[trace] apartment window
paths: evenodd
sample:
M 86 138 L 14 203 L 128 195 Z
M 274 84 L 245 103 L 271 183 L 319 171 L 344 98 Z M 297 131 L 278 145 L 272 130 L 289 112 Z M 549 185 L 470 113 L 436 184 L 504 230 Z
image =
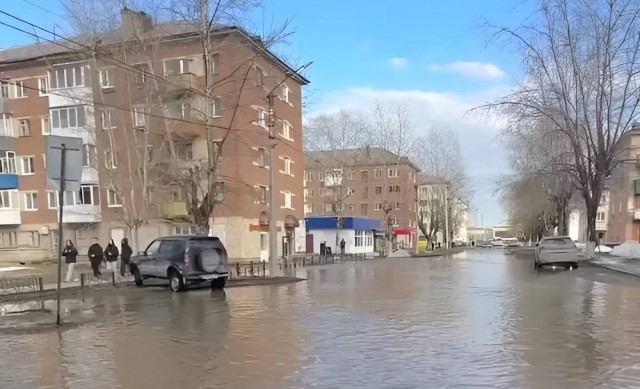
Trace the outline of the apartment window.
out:
M 51 133 L 50 123 L 49 118 L 41 118 L 41 123 L 42 135 L 50 135 Z
M 260 203 L 261 204 L 266 204 L 267 202 L 267 187 L 262 185 L 256 187 L 256 202 Z
M 324 181 L 325 179 L 325 174 L 324 172 L 320 172 L 319 174 L 318 172 L 318 180 L 320 181 Z
M 122 206 L 119 195 L 118 195 L 117 191 L 111 188 L 107 188 L 107 193 L 108 207 L 120 207 Z
M 399 193 L 400 191 L 400 186 L 396 185 L 393 185 L 388 187 L 389 193 Z
M 364 241 L 365 231 L 361 230 L 356 230 L 355 233 L 355 247 L 363 247 L 364 245 Z
M 596 216 L 596 220 L 599 221 L 605 221 L 605 212 L 598 212 Z
M 253 149 L 253 164 L 257 166 L 264 167 L 265 167 L 266 163 L 266 156 L 265 149 L 260 147 Z
M 81 186 L 80 192 L 74 193 L 75 197 L 75 205 L 91 205 L 96 206 L 100 205 L 99 187 L 96 185 L 89 185 L 85 186 Z
M 391 178 L 397 178 L 398 176 L 398 169 L 388 169 L 388 177 Z
M 57 209 L 59 206 L 59 198 L 58 193 L 60 192 L 54 191 L 47 191 L 48 204 L 48 208 L 51 209 Z
M 0 174 L 16 174 L 16 161 L 15 152 L 11 151 L 0 151 Z
M 291 159 L 287 157 L 283 157 L 283 162 L 284 170 L 282 171 L 283 173 L 288 175 L 292 175 L 292 165 L 293 163 Z
M 188 142 L 176 142 L 175 145 L 176 160 L 181 161 L 193 161 L 193 147 L 192 143 Z
M 361 210 L 361 215 L 367 215 L 368 213 L 368 205 L 367 203 L 363 203 L 362 202 L 360 212 Z
M 175 59 L 169 59 L 164 61 L 164 70 L 165 76 L 180 75 L 180 74 L 189 73 L 189 65 L 188 67 L 189 62 L 187 58 L 179 58 Z
M 85 78 L 88 73 L 85 66 L 77 64 L 71 64 L 73 65 L 55 66 L 49 73 L 49 83 L 50 89 L 60 89 L 78 87 L 85 85 Z M 86 85 L 89 85 L 88 79 L 86 83 Z
M 0 114 L 0 136 L 5 136 L 14 137 L 13 124 L 12 116 L 9 114 Z
M 283 192 L 282 192 L 284 196 L 284 203 L 283 208 L 293 209 L 292 206 L 292 199 L 293 195 L 291 192 L 285 191 Z
M 282 88 L 282 100 L 287 103 L 290 103 L 290 90 L 287 85 L 283 85 Z
M 10 97 L 9 84 L 6 82 L 0 82 L 1 90 L 1 97 L 5 98 L 9 98 Z
M 105 150 L 105 167 L 108 169 L 116 169 L 117 167 L 117 156 L 115 151 L 113 150 Z
M 376 169 L 375 172 L 375 178 L 377 179 L 382 178 L 382 170 L 380 169 Z
M 221 97 L 217 96 L 212 99 L 211 100 L 212 107 L 211 111 L 214 118 L 220 117 L 221 116 L 222 108 L 222 101 Z
M 83 166 L 86 167 L 97 167 L 97 162 L 96 164 L 97 157 L 96 152 L 96 148 L 94 145 L 84 144 L 83 147 Z
M 267 121 L 267 114 L 266 110 L 262 109 L 263 108 L 258 108 L 258 115 L 257 124 L 262 127 L 265 128 L 266 128 L 267 124 L 266 119 Z
M 256 78 L 256 85 L 259 86 L 263 86 L 264 84 L 264 80 L 265 76 L 264 72 L 261 68 L 257 67 L 255 68 Z
M 366 199 L 367 197 L 368 199 L 368 186 L 367 188 L 366 186 L 362 188 L 362 197 Z
M 116 127 L 113 119 L 112 110 L 110 109 L 105 109 L 101 111 L 101 126 L 103 130 L 112 129 Z
M 355 194 L 356 189 L 352 187 L 348 187 L 347 190 L 347 196 Z
M 53 129 L 59 129 L 76 128 L 85 127 L 85 106 L 71 106 L 73 107 L 58 108 L 50 110 L 51 120 L 51 125 Z
M 347 178 L 349 180 L 354 180 L 354 175 L 355 177 L 354 171 L 350 171 L 349 173 L 348 171 Z
M 0 209 L 14 209 L 18 208 L 17 203 L 17 198 L 18 200 L 17 194 L 18 194 L 17 190 L 2 190 L 0 193 Z
M 100 69 L 99 74 L 100 84 L 102 89 L 106 89 L 113 88 L 115 87 L 114 73 L 115 75 L 114 69 L 113 67 L 110 67 L 106 68 Z
M 198 232 L 196 227 L 195 226 L 187 225 L 175 225 L 174 228 L 174 234 L 177 235 L 196 235 Z
M 134 112 L 134 125 L 137 127 L 144 127 L 146 124 L 146 115 L 145 108 L 141 106 L 134 106 L 133 110 Z
M 291 127 L 290 123 L 284 120 L 282 122 L 282 132 L 281 136 L 286 139 L 288 140 L 292 140 L 291 133 Z
M 184 119 L 189 117 L 190 113 L 190 108 L 189 104 L 182 102 L 175 102 L 166 105 L 166 111 L 167 117 L 171 119 L 178 120 Z
M 223 182 L 216 182 L 214 188 L 215 197 L 215 201 L 220 202 L 224 201 L 225 183 Z
M 398 202 L 397 201 L 394 205 L 394 209 L 396 210 L 400 210 L 400 206 L 402 205 Z
M 31 175 L 35 174 L 35 167 L 34 158 L 33 156 L 30 156 L 26 157 L 20 157 L 20 163 L 21 171 L 22 175 Z
M 305 173 L 305 180 L 308 182 L 313 182 L 314 180 L 314 174 L 312 173 Z
M 24 81 L 17 81 L 13 83 L 14 91 L 12 98 L 26 98 L 27 96 L 27 90 L 25 86 Z
M 389 221 L 390 224 L 395 227 L 399 226 L 399 219 L 397 218 L 390 218 Z
M 374 210 L 377 211 L 382 211 L 383 209 L 383 204 L 380 202 L 375 202 L 374 205 Z
M 305 214 L 309 214 L 313 212 L 313 209 L 312 204 L 305 204 L 304 206 L 304 210 Z
M 369 172 L 365 170 L 364 170 L 360 172 L 361 176 L 361 180 L 363 181 L 367 181 L 369 176 L 368 175 Z
M 31 136 L 30 125 L 30 120 L 28 119 L 19 119 L 17 120 L 18 126 L 18 131 L 19 137 L 29 137 Z
M 377 195 L 382 194 L 382 186 L 375 186 L 375 194 Z
M 39 96 L 44 96 L 48 95 L 49 87 L 48 77 L 40 77 L 39 79 L 38 77 Z
M 38 207 L 37 206 L 37 193 L 35 192 L 28 192 L 23 194 L 24 196 L 24 210 L 27 211 L 37 211 Z

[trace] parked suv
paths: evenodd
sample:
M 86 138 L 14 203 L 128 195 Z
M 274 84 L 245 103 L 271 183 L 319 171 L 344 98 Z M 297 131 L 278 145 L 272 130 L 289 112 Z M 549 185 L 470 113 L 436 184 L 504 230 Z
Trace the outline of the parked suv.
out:
M 142 286 L 145 279 L 156 278 L 169 280 L 171 290 L 175 292 L 182 291 L 189 285 L 211 282 L 211 287 L 217 289 L 224 288 L 229 273 L 227 252 L 223 244 L 217 237 L 195 236 L 172 236 L 159 238 L 150 243 L 145 251 L 138 254 L 131 259 L 130 268 L 131 273 L 134 277 L 137 286 Z

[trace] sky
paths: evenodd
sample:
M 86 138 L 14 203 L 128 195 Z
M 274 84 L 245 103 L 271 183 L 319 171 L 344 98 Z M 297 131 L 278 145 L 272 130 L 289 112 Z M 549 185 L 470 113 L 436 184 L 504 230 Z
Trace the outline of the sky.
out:
M 508 166 L 499 139 L 502 121 L 470 109 L 503 96 L 519 79 L 520 64 L 517 54 L 502 42 L 490 42 L 484 22 L 513 28 L 532 13 L 533 4 L 526 0 L 393 0 L 264 0 L 264 8 L 255 10 L 253 17 L 257 30 L 266 29 L 289 18 L 295 32 L 289 39 L 289 44 L 278 49 L 298 63 L 314 62 L 305 74 L 311 82 L 306 91 L 313 103 L 305 115 L 334 111 L 341 108 L 365 109 L 372 101 L 403 101 L 409 109 L 418 134 L 427 134 L 430 128 L 450 128 L 458 134 L 464 160 L 473 184 L 474 196 L 470 218 L 479 225 L 491 226 L 505 221 L 506 216 L 496 192 L 500 178 L 508 173 Z M 0 0 L 0 9 L 46 28 L 67 31 L 60 0 Z M 0 24 L 0 48 L 33 43 L 33 38 Z M 0 15 L 0 22 L 18 24 L 4 15 Z

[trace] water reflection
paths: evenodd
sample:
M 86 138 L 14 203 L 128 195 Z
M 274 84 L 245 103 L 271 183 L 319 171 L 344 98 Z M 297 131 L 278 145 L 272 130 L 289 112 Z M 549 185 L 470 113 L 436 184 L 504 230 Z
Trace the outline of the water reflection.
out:
M 225 292 L 200 290 L 179 294 L 152 288 L 119 295 L 64 301 L 65 319 L 73 323 L 60 330 L 44 326 L 42 330 L 16 331 L 14 327 L 22 322 L 40 322 L 51 319 L 51 303 L 45 303 L 40 312 L 20 316 L 4 315 L 0 322 L 0 388 L 144 388 L 148 387 L 229 388 L 408 388 L 469 386 L 546 388 L 558 386 L 582 388 L 603 385 L 627 387 L 640 383 L 640 370 L 636 365 L 640 352 L 640 290 L 635 281 L 586 266 L 570 272 L 534 272 L 529 260 L 513 256 L 504 257 L 499 250 L 479 250 L 439 259 L 393 259 L 296 269 L 308 281 L 296 284 L 232 288 Z

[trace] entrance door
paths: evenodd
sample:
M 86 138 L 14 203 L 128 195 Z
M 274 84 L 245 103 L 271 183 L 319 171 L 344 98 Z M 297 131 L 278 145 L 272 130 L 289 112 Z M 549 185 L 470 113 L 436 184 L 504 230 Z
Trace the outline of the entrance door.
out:
M 114 242 L 116 246 L 120 249 L 121 242 L 124 237 L 125 237 L 125 233 L 123 228 L 117 228 L 115 229 L 111 229 L 111 238 Z
M 260 260 L 262 261 L 266 261 L 269 259 L 268 248 L 268 234 L 265 232 L 261 232 L 260 235 Z
M 306 237 L 306 253 L 313 253 L 314 251 L 314 236 L 311 234 L 307 234 Z

